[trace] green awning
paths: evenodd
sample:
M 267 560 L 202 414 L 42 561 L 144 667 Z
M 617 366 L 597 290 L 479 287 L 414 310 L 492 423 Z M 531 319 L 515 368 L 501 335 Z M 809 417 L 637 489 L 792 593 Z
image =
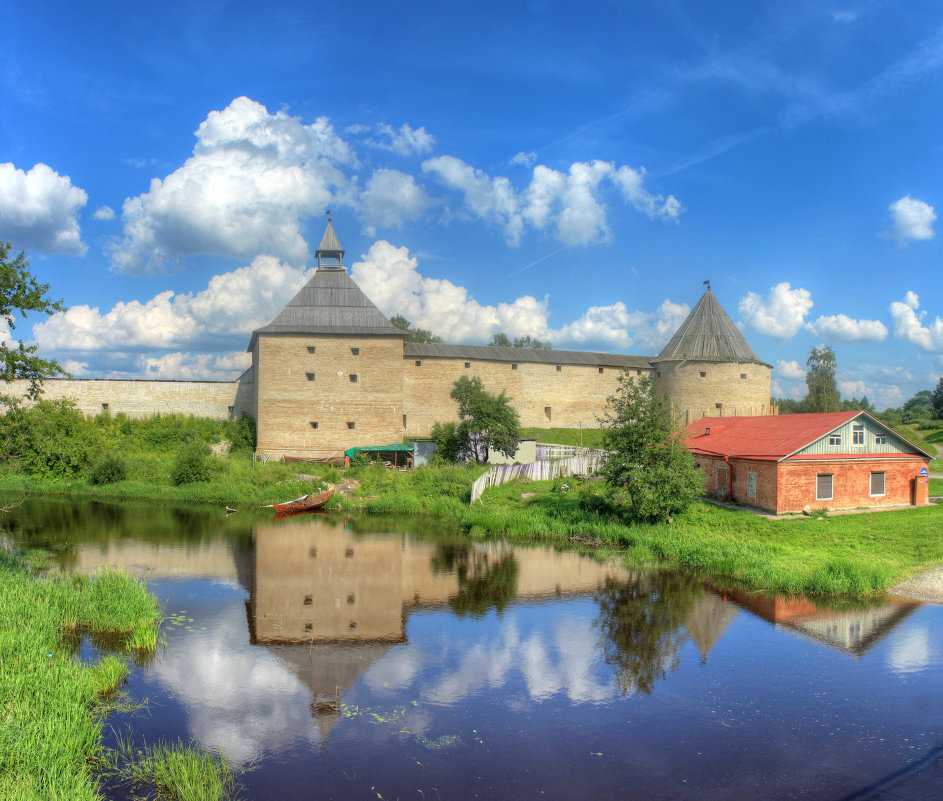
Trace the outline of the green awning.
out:
M 404 452 L 413 453 L 413 447 L 409 445 L 401 443 L 393 443 L 388 445 L 378 446 L 357 446 L 345 450 L 345 455 L 351 459 L 356 459 L 359 455 L 363 454 L 368 456 L 373 455 L 379 455 L 383 453 L 400 453 Z

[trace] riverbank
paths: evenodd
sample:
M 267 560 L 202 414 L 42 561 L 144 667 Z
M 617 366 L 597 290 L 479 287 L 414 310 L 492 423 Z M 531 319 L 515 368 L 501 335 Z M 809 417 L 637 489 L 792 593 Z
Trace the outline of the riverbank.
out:
M 127 674 L 130 660 L 146 660 L 158 645 L 161 611 L 156 600 L 141 583 L 121 573 L 105 571 L 94 578 L 51 576 L 38 577 L 11 553 L 0 550 L 0 703 L 0 798 L 17 801 L 59 798 L 75 801 L 101 801 L 101 778 L 162 790 L 177 779 L 180 748 L 165 748 L 162 754 L 172 754 L 158 765 L 139 751 L 134 760 L 120 762 L 102 746 L 103 719 L 120 699 L 115 693 Z M 187 767 L 179 799 L 220 799 L 225 794 L 207 795 L 202 791 L 217 778 L 223 787 L 230 772 L 211 756 L 201 755 Z M 76 658 L 84 635 L 96 641 L 101 657 L 93 660 Z

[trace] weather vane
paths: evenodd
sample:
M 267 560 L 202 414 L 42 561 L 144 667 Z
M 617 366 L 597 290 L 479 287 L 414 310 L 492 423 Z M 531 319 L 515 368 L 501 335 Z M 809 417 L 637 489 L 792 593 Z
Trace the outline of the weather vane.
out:
M 329 209 L 325 211 L 325 213 L 328 217 L 329 222 L 331 222 L 332 219 L 330 215 L 331 215 L 331 211 Z
M 703 282 L 703 284 L 707 286 L 708 290 L 710 290 L 710 280 L 708 279 Z

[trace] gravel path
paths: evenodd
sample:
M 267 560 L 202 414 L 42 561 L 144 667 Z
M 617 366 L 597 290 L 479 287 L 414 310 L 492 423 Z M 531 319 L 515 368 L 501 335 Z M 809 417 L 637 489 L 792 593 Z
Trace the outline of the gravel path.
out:
M 893 596 L 913 600 L 939 604 L 943 604 L 943 567 L 937 567 L 922 572 L 907 580 L 889 589 L 888 593 Z

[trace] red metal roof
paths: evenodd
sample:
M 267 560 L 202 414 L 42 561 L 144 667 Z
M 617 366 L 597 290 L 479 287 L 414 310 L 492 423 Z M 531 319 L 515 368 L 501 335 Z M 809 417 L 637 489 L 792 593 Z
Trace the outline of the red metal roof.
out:
M 780 460 L 787 457 L 863 413 L 859 411 L 743 417 L 706 417 L 686 426 L 688 448 L 694 453 L 766 460 Z

